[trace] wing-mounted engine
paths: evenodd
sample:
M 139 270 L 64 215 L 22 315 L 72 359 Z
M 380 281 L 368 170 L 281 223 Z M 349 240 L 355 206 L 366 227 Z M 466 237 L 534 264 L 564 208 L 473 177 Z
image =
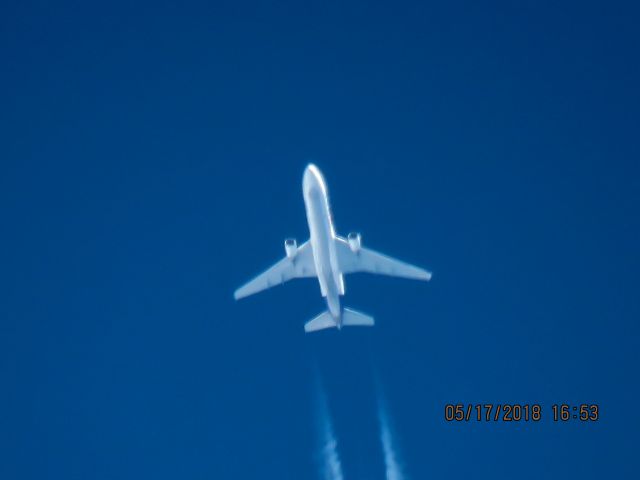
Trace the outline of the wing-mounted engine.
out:
M 360 251 L 361 247 L 361 237 L 360 233 L 358 233 L 352 232 L 348 234 L 347 239 L 349 246 L 352 252 L 357 253 Z
M 287 238 L 286 240 L 285 238 L 284 246 L 287 258 L 291 259 L 295 257 L 298 249 L 296 239 L 292 238 Z

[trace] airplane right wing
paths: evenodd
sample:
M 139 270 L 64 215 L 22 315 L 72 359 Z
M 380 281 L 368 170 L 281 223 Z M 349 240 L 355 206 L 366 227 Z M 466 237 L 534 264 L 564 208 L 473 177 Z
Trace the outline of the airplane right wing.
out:
M 361 247 L 356 251 L 352 251 L 347 240 L 341 237 L 336 237 L 336 251 L 340 270 L 344 273 L 366 272 L 427 281 L 431 279 L 431 272 L 390 257 L 369 249 Z
M 256 293 L 263 290 L 283 283 L 294 278 L 312 277 L 316 276 L 316 273 L 310 240 L 299 246 L 292 258 L 286 257 L 279 261 L 271 267 L 235 291 L 233 296 L 236 300 Z

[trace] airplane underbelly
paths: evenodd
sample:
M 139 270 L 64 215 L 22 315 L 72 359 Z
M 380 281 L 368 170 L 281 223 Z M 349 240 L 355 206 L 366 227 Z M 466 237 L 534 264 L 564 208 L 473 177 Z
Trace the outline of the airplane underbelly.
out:
M 322 295 L 326 297 L 328 291 L 335 295 L 344 295 L 345 292 L 343 275 L 333 267 L 333 262 L 331 260 L 331 251 L 327 249 L 327 250 L 319 252 L 319 257 L 316 263 L 316 270 L 321 287 Z
M 317 247 L 314 251 L 314 260 L 317 274 L 321 289 L 322 295 L 326 297 L 329 292 L 335 290 L 333 287 L 333 273 L 330 260 L 329 253 L 326 242 L 323 238 L 318 238 Z
M 326 204 L 326 199 L 316 191 L 311 191 L 307 202 L 307 213 L 310 233 L 313 250 L 314 262 L 322 294 L 325 298 L 328 294 L 342 294 L 344 290 L 342 280 L 340 274 L 336 275 L 332 260 L 335 256 L 335 247 L 333 243 L 333 237 L 328 208 Z

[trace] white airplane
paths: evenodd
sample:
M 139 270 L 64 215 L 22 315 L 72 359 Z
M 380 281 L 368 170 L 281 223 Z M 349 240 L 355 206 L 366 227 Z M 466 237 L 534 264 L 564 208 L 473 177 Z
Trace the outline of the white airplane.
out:
M 340 296 L 345 294 L 343 274 L 365 272 L 429 281 L 432 275 L 430 272 L 362 247 L 360 234 L 350 233 L 346 239 L 336 235 L 329 206 L 327 188 L 322 174 L 315 165 L 309 164 L 304 171 L 303 182 L 303 194 L 310 233 L 310 239 L 298 247 L 295 239 L 286 239 L 284 244 L 286 256 L 267 270 L 235 291 L 234 296 L 236 300 L 245 297 L 295 278 L 318 277 L 322 296 L 326 298 L 328 310 L 305 324 L 305 331 L 310 332 L 335 327 L 339 329 L 343 326 L 373 326 L 374 321 L 373 317 L 348 308 L 342 308 L 340 304 Z

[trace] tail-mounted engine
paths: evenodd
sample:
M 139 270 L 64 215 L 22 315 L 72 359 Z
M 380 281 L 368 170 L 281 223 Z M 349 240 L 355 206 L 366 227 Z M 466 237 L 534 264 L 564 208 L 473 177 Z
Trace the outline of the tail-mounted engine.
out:
M 361 235 L 358 233 L 353 232 L 348 234 L 347 239 L 350 248 L 352 252 L 357 253 L 361 248 Z
M 287 258 L 291 259 L 296 256 L 297 250 L 297 244 L 296 239 L 292 238 L 287 238 L 286 240 L 285 238 L 284 246 Z

